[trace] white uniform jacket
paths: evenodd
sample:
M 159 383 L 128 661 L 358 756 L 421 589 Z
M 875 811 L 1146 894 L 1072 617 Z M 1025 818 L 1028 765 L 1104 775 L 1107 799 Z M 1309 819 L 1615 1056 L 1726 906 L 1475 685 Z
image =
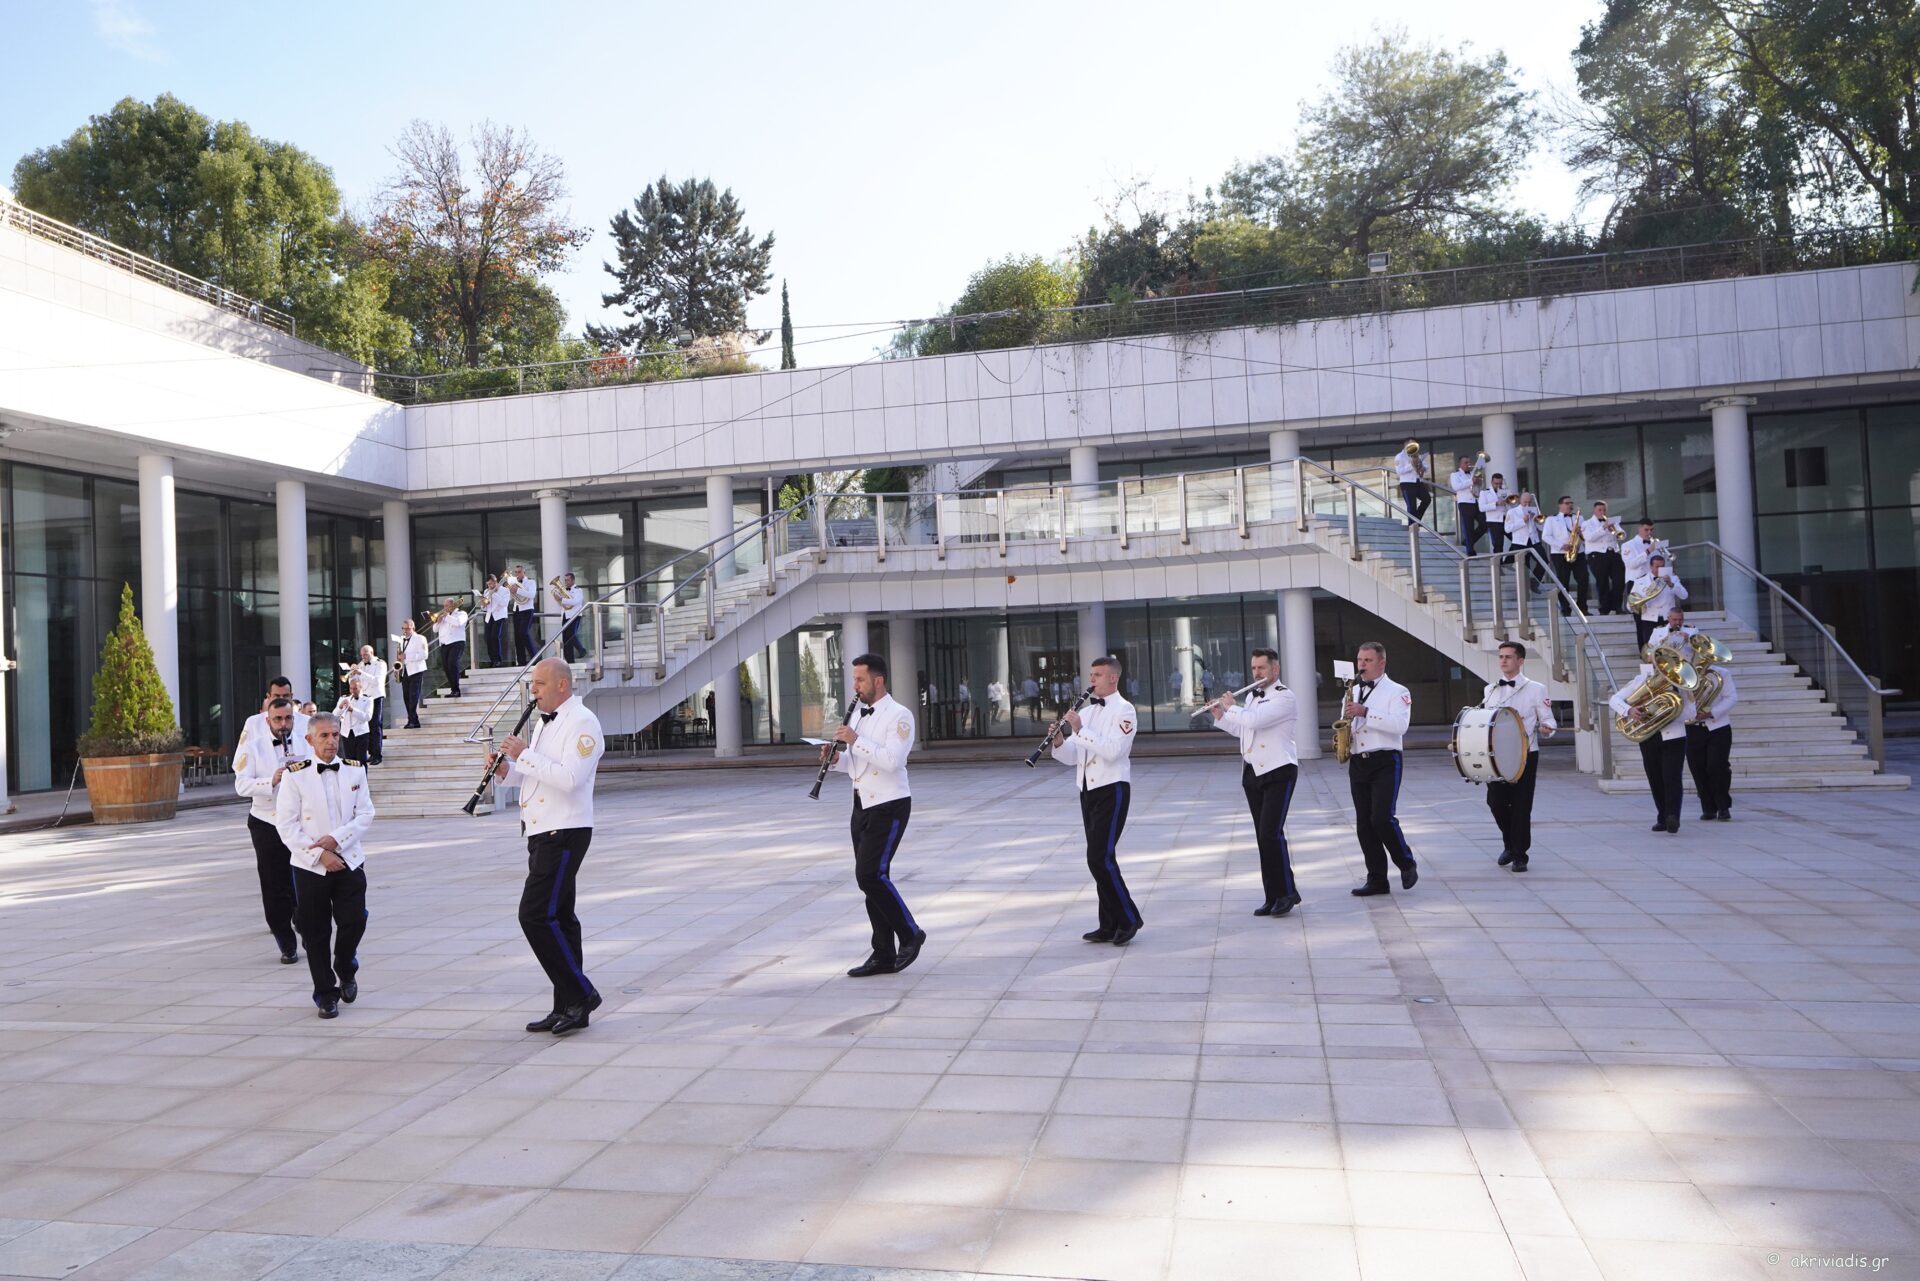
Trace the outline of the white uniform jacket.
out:
M 340 736 L 362 735 L 371 731 L 373 696 L 364 692 L 358 696 L 344 695 L 336 702 L 335 715 L 339 718 Z
M 1381 751 L 1400 751 L 1411 717 L 1411 692 L 1384 674 L 1369 693 L 1363 685 L 1355 687 L 1353 700 L 1366 706 L 1366 714 L 1352 719 L 1352 752 L 1354 756 Z
M 403 675 L 414 675 L 424 672 L 427 666 L 428 648 L 426 638 L 417 632 L 409 636 L 403 635 L 395 648 L 395 664 Z
M 1509 542 L 1517 546 L 1529 546 L 1540 542 L 1540 527 L 1533 519 L 1539 514 L 1537 508 L 1519 505 L 1508 510 L 1503 519 Z
M 584 611 L 586 603 L 586 595 L 583 588 L 576 586 L 567 590 L 562 611 L 563 622 L 570 622 L 576 618 Z
M 1581 522 L 1577 515 L 1569 516 L 1556 513 L 1546 518 L 1543 531 L 1544 549 L 1553 557 L 1563 557 L 1571 543 L 1578 549 L 1576 532 L 1581 528 Z
M 1666 556 L 1669 549 L 1665 540 L 1644 540 L 1635 535 L 1620 546 L 1625 571 L 1630 581 L 1646 576 L 1650 556 L 1656 553 Z
M 376 816 L 365 769 L 355 763 L 336 759 L 337 769 L 322 770 L 316 760 L 306 759 L 291 765 L 283 776 L 276 800 L 276 827 L 290 854 L 290 865 L 325 875 L 319 852 L 311 847 L 323 837 L 332 836 L 338 846 L 338 855 L 350 869 L 361 866 L 365 860 L 361 840 Z
M 1546 686 L 1521 674 L 1512 686 L 1501 685 L 1499 678 L 1485 687 L 1482 704 L 1486 707 L 1510 707 L 1521 716 L 1529 750 L 1538 750 L 1540 732 L 1543 728 L 1557 731 L 1558 727 L 1553 711 L 1550 693 Z
M 511 612 L 519 612 L 533 609 L 535 605 L 535 595 L 532 584 L 526 580 L 514 580 L 511 586 Z
M 312 753 L 304 737 L 307 718 L 295 713 L 295 726 L 284 743 L 277 743 L 262 723 L 257 732 L 251 719 L 242 737 L 232 763 L 236 794 L 249 800 L 249 816 L 270 824 L 276 823 L 274 774 L 288 763 L 308 757 Z
M 517 782 L 524 835 L 530 836 L 547 832 L 593 826 L 593 790 L 598 764 L 605 750 L 600 721 L 576 694 L 555 709 L 551 722 L 539 711 L 531 718 L 526 747 L 509 766 L 506 782 Z
M 866 705 L 857 706 L 851 724 L 857 736 L 855 742 L 842 748 L 835 757 L 832 770 L 850 775 L 854 792 L 863 809 L 910 797 L 907 761 L 915 742 L 916 727 L 911 710 L 888 694 L 866 709 Z
M 444 614 L 433 625 L 436 640 L 443 646 L 465 642 L 468 617 L 466 611 L 457 608 Z
M 371 660 L 362 662 L 362 689 L 376 699 L 385 698 L 387 691 L 390 672 L 389 665 L 376 657 Z
M 1649 649 L 1656 649 L 1673 634 L 1672 629 L 1664 623 L 1651 633 L 1647 645 Z M 1685 639 L 1697 634 L 1699 629 L 1689 625 L 1681 627 L 1679 647 L 1683 652 L 1687 652 L 1689 647 L 1685 644 Z
M 1678 602 L 1688 600 L 1688 591 L 1682 582 L 1669 571 L 1662 570 L 1660 588 L 1643 607 L 1639 616 L 1644 621 L 1663 621 Z M 1654 578 L 1644 574 L 1634 580 L 1630 589 L 1630 594 L 1639 594 L 1654 584 Z
M 508 587 L 497 586 L 484 594 L 486 620 L 492 622 L 506 619 L 511 608 L 512 592 Z
M 1286 765 L 1298 763 L 1296 742 L 1297 700 L 1293 691 L 1277 683 L 1264 690 L 1250 693 L 1245 700 L 1228 709 L 1216 724 L 1218 729 L 1238 737 L 1241 754 L 1257 776 L 1264 775 Z
M 1582 528 L 1585 550 L 1589 555 L 1620 551 L 1620 542 L 1613 525 L 1596 517 L 1589 517 L 1582 522 Z
M 1426 480 L 1426 474 L 1424 456 L 1417 459 L 1403 450 L 1395 455 L 1392 464 L 1400 483 L 1417 483 Z
M 1488 487 L 1483 489 L 1478 496 L 1478 504 L 1482 513 L 1490 523 L 1498 523 L 1505 528 L 1506 501 L 1511 492 L 1503 488 L 1494 488 L 1489 481 Z
M 1724 681 L 1723 687 L 1711 706 L 1711 717 L 1703 724 L 1710 732 L 1730 726 L 1730 714 L 1738 700 L 1734 677 L 1728 666 L 1716 665 L 1712 668 Z M 1689 714 L 1690 718 L 1698 713 L 1697 706 Z
M 1629 711 L 1628 697 L 1643 686 L 1654 671 L 1650 664 L 1640 664 L 1640 677 L 1610 697 L 1609 705 L 1617 716 L 1627 716 Z M 1668 723 L 1660 736 L 1664 742 L 1684 737 L 1686 723 L 1694 718 L 1695 711 L 1692 699 L 1684 693 L 1680 693 L 1683 705 L 1681 713 Z
M 1051 751 L 1054 759 L 1075 767 L 1076 790 L 1091 790 L 1117 783 L 1130 781 L 1130 754 L 1138 724 L 1137 712 L 1128 701 L 1116 692 L 1097 704 L 1090 700 L 1080 711 L 1082 728 L 1063 737 Z
M 1463 505 L 1477 505 L 1477 497 L 1472 493 L 1473 479 L 1471 470 L 1462 470 L 1456 469 L 1449 474 L 1448 482 L 1456 501 Z

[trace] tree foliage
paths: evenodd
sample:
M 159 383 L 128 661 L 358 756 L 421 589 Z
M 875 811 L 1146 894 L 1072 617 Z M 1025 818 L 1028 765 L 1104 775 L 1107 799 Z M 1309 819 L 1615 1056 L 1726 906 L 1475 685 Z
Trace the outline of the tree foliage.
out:
M 135 608 L 131 586 L 123 583 L 118 620 L 104 643 L 99 670 L 94 678 L 92 716 L 89 730 L 78 744 L 81 757 L 110 757 L 177 751 L 183 742 L 173 704 L 163 684 Z
M 786 370 L 797 368 L 795 350 L 794 335 L 787 284 L 783 279 L 781 289 L 781 369 Z
M 627 324 L 587 327 L 590 338 L 608 348 L 632 349 L 663 341 L 684 344 L 693 340 L 745 332 L 747 302 L 769 290 L 773 234 L 756 240 L 744 223 L 744 210 L 730 189 L 718 190 L 710 179 L 688 179 L 676 185 L 663 175 L 611 220 L 617 263 L 604 264 L 617 286 L 601 300 L 629 319 Z
M 472 166 L 447 128 L 416 119 L 402 132 L 392 151 L 400 166 L 382 194 L 368 229 L 370 252 L 393 272 L 394 310 L 408 322 L 417 363 L 428 368 L 515 363 L 539 358 L 557 342 L 564 314 L 556 296 L 539 278 L 558 269 L 591 232 L 570 223 L 557 207 L 565 195 L 564 168 L 557 158 L 541 153 L 524 131 L 485 122 L 471 131 Z
M 342 213 L 340 193 L 330 170 L 296 146 L 259 137 L 242 122 L 215 122 L 174 96 L 162 94 L 149 104 L 127 97 L 103 115 L 95 115 L 63 142 L 32 152 L 16 164 L 12 180 L 20 203 L 184 272 L 292 314 L 300 337 L 372 364 L 404 348 L 404 328 L 384 313 L 391 277 L 360 254 L 358 231 Z
M 1078 284 L 1076 268 L 1071 264 L 1051 261 L 1036 255 L 1011 255 L 976 272 L 952 308 L 933 320 L 910 328 L 895 339 L 892 355 L 929 355 L 1027 345 L 1042 339 L 1048 331 L 1050 310 L 1074 305 Z M 949 323 L 947 317 L 983 317 L 966 323 Z

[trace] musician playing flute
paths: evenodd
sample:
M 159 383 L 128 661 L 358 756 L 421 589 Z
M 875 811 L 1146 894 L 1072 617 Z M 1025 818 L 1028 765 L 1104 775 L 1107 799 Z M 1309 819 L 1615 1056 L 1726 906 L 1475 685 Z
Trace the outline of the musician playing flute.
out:
M 1117 865 L 1117 844 L 1126 824 L 1130 799 L 1130 754 L 1138 721 L 1134 706 L 1117 692 L 1122 672 L 1118 658 L 1107 656 L 1094 659 L 1088 672 L 1091 694 L 1082 710 L 1068 710 L 1052 742 L 1052 758 L 1074 769 L 1086 842 L 1088 867 L 1098 894 L 1098 922 L 1096 928 L 1082 936 L 1085 941 L 1126 946 L 1137 934 L 1143 922 Z
M 1255 830 L 1265 900 L 1254 915 L 1283 917 L 1302 901 L 1291 868 L 1285 830 L 1286 817 L 1299 775 L 1296 738 L 1297 702 L 1294 692 L 1279 684 L 1279 659 L 1277 651 L 1265 647 L 1252 650 L 1250 666 L 1257 687 L 1249 692 L 1245 705 L 1236 705 L 1234 693 L 1227 693 L 1208 706 L 1216 727 L 1237 737 L 1243 759 L 1242 784 Z

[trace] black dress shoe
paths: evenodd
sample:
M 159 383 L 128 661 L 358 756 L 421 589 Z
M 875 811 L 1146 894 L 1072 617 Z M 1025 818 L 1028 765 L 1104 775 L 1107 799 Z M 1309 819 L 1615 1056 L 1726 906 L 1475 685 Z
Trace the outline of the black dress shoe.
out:
M 1654 832 L 1663 832 L 1667 830 L 1666 820 L 1664 816 L 1657 818 L 1655 823 L 1650 830 Z
M 589 1026 L 589 1015 L 603 1003 L 602 997 L 596 992 L 589 995 L 582 1003 L 568 1007 L 560 1012 L 560 1016 L 553 1024 L 550 1030 L 554 1036 L 563 1036 Z
M 294 964 L 297 959 L 297 955 L 295 951 L 291 950 L 283 950 L 278 957 L 281 964 L 286 965 Z
M 1665 830 L 1670 833 L 1678 833 L 1680 829 L 1680 816 L 1676 814 L 1669 817 L 1666 821 L 1666 825 Z
M 1700 816 L 1699 821 L 1704 822 L 1708 822 L 1715 821 L 1717 817 L 1716 812 L 1711 810 L 1704 810 Z
M 1296 895 L 1283 895 L 1277 900 L 1272 909 L 1270 916 L 1276 919 L 1289 914 L 1293 908 L 1300 901 Z
M 333 1019 L 338 1017 L 339 1011 L 338 1001 L 333 998 L 326 998 L 318 1002 L 318 1017 L 322 1019 Z
M 1497 860 L 1497 866 L 1505 867 L 1511 864 L 1514 860 L 1514 855 L 1509 851 L 1503 850 Z
M 1719 810 L 1716 816 L 1717 821 L 1724 822 L 1731 822 L 1731 814 L 1729 809 L 1724 808 Z
M 1413 888 L 1417 882 L 1419 875 L 1417 865 L 1411 863 L 1400 868 L 1402 889 L 1409 890 Z
M 1261 907 L 1254 909 L 1253 915 L 1258 916 L 1268 916 L 1274 913 L 1276 905 L 1276 900 L 1270 898 Z
M 1515 873 L 1524 873 L 1528 871 L 1529 863 L 1527 858 L 1523 856 L 1519 856 L 1512 859 L 1511 870 Z
M 864 977 L 895 972 L 893 958 L 882 959 L 875 953 L 869 957 L 867 961 L 847 971 L 848 977 Z
M 1115 931 L 1112 940 L 1114 946 L 1126 946 L 1138 935 L 1138 926 L 1125 926 Z
M 1114 936 L 1114 931 L 1102 928 L 1082 934 L 1083 940 L 1094 943 L 1111 943 Z
M 925 930 L 920 930 L 914 939 L 900 949 L 893 965 L 894 972 L 904 971 L 916 960 L 927 937 Z
M 554 1027 L 563 1017 L 562 1012 L 557 1010 L 550 1013 L 542 1019 L 527 1023 L 524 1029 L 530 1033 L 545 1033 L 553 1031 Z
M 340 1000 L 350 1004 L 356 1000 L 358 993 L 357 979 L 351 979 L 342 984 L 340 994 Z
M 1369 881 L 1361 886 L 1354 888 L 1349 892 L 1354 896 L 1361 897 L 1379 895 L 1387 895 L 1391 893 L 1390 885 L 1384 881 L 1377 882 Z

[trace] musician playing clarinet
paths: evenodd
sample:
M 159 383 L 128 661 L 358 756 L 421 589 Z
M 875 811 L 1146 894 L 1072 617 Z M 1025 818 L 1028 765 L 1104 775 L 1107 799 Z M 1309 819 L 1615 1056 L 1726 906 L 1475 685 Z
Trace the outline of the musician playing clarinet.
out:
M 1294 692 L 1279 684 L 1279 657 L 1270 647 L 1253 649 L 1250 666 L 1257 687 L 1251 690 L 1244 705 L 1236 705 L 1234 693 L 1225 694 L 1208 706 L 1216 727 L 1237 737 L 1244 760 L 1242 783 L 1254 826 L 1265 899 L 1255 916 L 1284 916 L 1301 902 L 1291 868 L 1285 832 L 1286 818 L 1298 777 L 1296 734 L 1297 704 Z
M 1108 655 L 1092 661 L 1089 678 L 1091 693 L 1083 709 L 1066 712 L 1052 746 L 1052 758 L 1074 768 L 1086 842 L 1088 866 L 1097 891 L 1099 912 L 1097 928 L 1083 935 L 1084 941 L 1126 946 L 1137 934 L 1143 922 L 1117 865 L 1117 843 L 1125 827 L 1130 799 L 1130 754 L 1138 721 L 1134 707 L 1117 692 L 1121 674 L 1119 659 Z

